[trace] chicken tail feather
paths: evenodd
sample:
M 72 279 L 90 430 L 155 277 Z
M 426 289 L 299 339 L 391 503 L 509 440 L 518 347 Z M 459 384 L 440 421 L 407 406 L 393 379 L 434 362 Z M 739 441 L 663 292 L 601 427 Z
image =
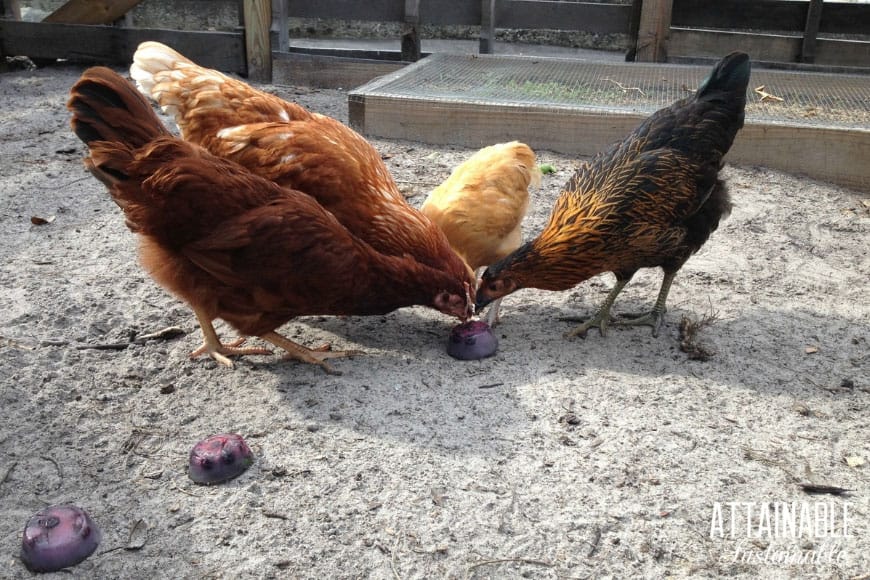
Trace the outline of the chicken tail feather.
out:
M 160 136 L 170 135 L 155 113 L 146 99 L 125 79 L 107 67 L 92 67 L 86 71 L 71 89 L 71 97 L 67 105 L 74 114 L 71 123 L 73 130 L 80 139 L 90 147 L 93 142 L 104 141 L 121 143 L 133 149 L 140 147 Z

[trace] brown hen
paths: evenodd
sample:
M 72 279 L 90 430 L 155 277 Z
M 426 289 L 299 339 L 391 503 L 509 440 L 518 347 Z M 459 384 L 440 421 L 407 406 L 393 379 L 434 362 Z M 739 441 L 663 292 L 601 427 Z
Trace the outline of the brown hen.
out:
M 312 197 L 253 174 L 237 164 L 170 135 L 141 94 L 128 82 L 108 68 L 97 67 L 87 70 L 71 90 L 72 128 L 91 150 L 85 166 L 105 184 L 117 205 L 123 210 L 129 229 L 139 234 L 141 265 L 156 281 L 191 306 L 201 326 L 206 341 L 192 356 L 207 353 L 221 363 L 232 366 L 226 355 L 269 353 L 264 349 L 237 348 L 239 344 L 222 345 L 211 323 L 219 317 L 243 334 L 260 337 L 287 351 L 289 357 L 331 369 L 325 360 L 350 354 L 308 349 L 281 336 L 274 330 L 295 317 L 305 315 L 370 315 L 386 313 L 403 306 L 426 305 L 465 319 L 468 299 L 463 280 L 406 256 L 386 256 L 352 234 Z
M 165 111 L 174 117 L 184 139 L 202 146 L 214 154 L 237 162 L 258 175 L 313 196 L 353 233 L 382 253 L 399 256 L 409 254 L 422 263 L 450 274 L 474 287 L 474 275 L 453 251 L 442 231 L 408 203 L 399 191 L 380 155 L 366 139 L 336 119 L 312 112 L 216 71 L 199 66 L 169 47 L 156 42 L 146 42 L 138 46 L 130 72 L 141 91 L 156 100 Z
M 431 192 L 420 210 L 444 231 L 452 247 L 475 272 L 503 258 L 519 247 L 522 242 L 521 225 L 529 204 L 529 188 L 540 186 L 541 174 L 535 163 L 535 154 L 528 145 L 515 141 L 488 146 L 478 151 L 457 167 L 445 181 Z M 496 300 L 487 313 L 486 320 L 491 326 L 497 322 L 500 299 Z
M 732 206 L 724 183 L 717 177 L 725 156 L 743 123 L 750 64 L 747 54 L 733 53 L 722 59 L 694 94 L 654 113 L 628 136 L 580 167 L 561 192 L 546 226 L 537 237 L 485 271 L 477 295 L 477 308 L 523 287 L 562 291 L 602 272 L 614 272 L 617 282 L 596 315 L 568 334 L 585 336 L 587 330 L 596 324 L 603 335 L 611 319 L 610 309 L 618 294 L 640 268 L 661 267 L 665 273 L 658 297 L 650 313 L 616 322 L 651 325 L 656 336 L 665 311 L 668 293 L 675 275 L 689 257 L 700 249 Z

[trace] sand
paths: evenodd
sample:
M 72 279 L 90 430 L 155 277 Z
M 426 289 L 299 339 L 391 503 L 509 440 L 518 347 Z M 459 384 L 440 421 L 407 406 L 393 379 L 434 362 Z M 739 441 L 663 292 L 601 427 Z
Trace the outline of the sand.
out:
M 282 328 L 294 341 L 363 350 L 366 355 L 334 363 L 341 377 L 274 356 L 244 357 L 233 370 L 187 356 L 201 341 L 192 311 L 152 282 L 136 263 L 136 241 L 101 185 L 82 169 L 85 148 L 68 129 L 67 92 L 83 69 L 64 67 L 0 74 L 0 451 L 0 578 L 29 578 L 18 557 L 22 529 L 29 516 L 47 504 L 70 502 L 85 507 L 105 532 L 96 554 L 57 578 L 593 578 L 609 577 L 866 578 L 870 570 L 870 426 L 870 303 L 868 299 L 870 196 L 758 167 L 725 167 L 735 204 L 734 212 L 676 278 L 665 323 L 657 339 L 645 328 L 612 328 L 606 337 L 562 338 L 573 325 L 560 317 L 592 313 L 614 282 L 603 274 L 565 293 L 522 290 L 503 303 L 498 355 L 481 361 L 458 362 L 445 355 L 445 340 L 454 321 L 432 310 L 413 308 L 378 317 L 308 317 Z M 373 139 L 411 202 L 417 205 L 471 150 Z M 211 488 L 195 485 L 186 477 L 187 453 L 197 440 L 217 432 L 242 433 L 257 454 L 254 466 L 237 479 Z M 534 195 L 525 226 L 527 237 L 541 230 L 557 194 L 579 160 L 540 150 L 538 159 L 557 168 Z M 346 120 L 346 92 L 271 86 L 272 91 L 321 112 Z M 614 306 L 618 313 L 650 307 L 662 276 L 660 271 L 643 271 Z M 781 525 L 781 507 L 819 516 L 818 529 L 785 530 Z M 180 337 L 135 342 L 135 338 L 174 325 L 185 331 Z M 802 482 L 852 489 L 843 495 L 807 494 Z M 682 320 L 701 325 L 690 344 L 680 345 Z M 222 324 L 218 331 L 227 339 L 236 335 Z

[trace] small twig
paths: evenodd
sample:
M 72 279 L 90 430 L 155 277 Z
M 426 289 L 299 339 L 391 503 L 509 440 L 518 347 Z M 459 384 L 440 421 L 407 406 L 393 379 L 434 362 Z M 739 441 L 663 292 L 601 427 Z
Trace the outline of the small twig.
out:
M 551 568 L 555 566 L 553 563 L 529 558 L 504 558 L 500 559 L 483 560 L 470 565 L 466 569 L 466 576 L 474 569 L 484 566 L 506 563 L 516 563 L 537 565 Z
M 821 493 L 835 495 L 841 495 L 850 492 L 855 490 L 828 485 L 808 483 L 799 483 L 798 485 L 807 493 L 817 494 Z
M 495 383 L 487 384 L 476 387 L 479 389 L 489 389 L 501 386 L 505 385 L 504 384 L 503 382 L 497 382 Z
M 427 181 L 403 180 L 397 179 L 395 181 L 396 183 L 407 184 L 420 185 L 434 188 L 440 184 Z
M 186 331 L 179 327 L 175 326 L 171 326 L 151 333 L 141 335 L 135 338 L 132 342 L 137 344 L 141 344 L 149 340 L 155 339 L 166 340 L 185 335 Z
M 59 479 L 60 480 L 56 489 L 60 489 L 63 485 L 64 475 L 62 469 L 55 459 L 49 456 L 40 456 L 41 459 L 48 461 L 53 464 L 56 469 L 58 473 Z
M 129 532 L 127 545 L 124 548 L 129 551 L 134 551 L 142 549 L 147 542 L 148 536 L 147 532 L 148 526 L 144 519 L 138 519 Z M 141 533 L 141 539 L 136 536 Z
M 783 102 L 784 99 L 770 93 L 765 90 L 765 85 L 760 85 L 754 89 L 754 92 L 760 96 L 760 102 L 774 101 L 775 102 Z
M 14 339 L 4 337 L 0 337 L 0 347 L 4 346 L 16 348 L 23 350 L 35 350 L 33 346 L 26 345 Z
M 596 551 L 599 545 L 602 535 L 600 527 L 596 526 L 594 531 L 593 538 L 591 542 L 588 541 L 585 543 L 589 544 L 590 548 L 586 555 L 587 559 L 588 558 L 592 557 Z
M 397 568 L 396 561 L 396 555 L 398 546 L 400 539 L 398 536 L 390 552 L 390 563 L 391 571 L 395 580 L 402 580 Z
M 139 336 L 127 342 L 79 345 L 75 347 L 78 350 L 123 350 L 127 348 L 132 344 L 143 344 L 149 340 L 156 339 L 163 340 L 167 340 L 187 334 L 181 327 L 172 326 L 150 333 Z
M 615 80 L 608 78 L 604 78 L 600 80 L 611 82 L 618 86 L 623 92 L 633 91 L 637 91 L 641 96 L 646 96 L 644 92 L 638 87 L 627 87 Z
M 284 514 L 276 513 L 278 512 L 263 511 L 263 516 L 267 518 L 285 520 L 289 520 L 289 517 Z
M 75 348 L 78 350 L 123 350 L 129 347 L 133 343 L 128 342 L 126 343 L 112 343 L 78 345 Z
M 13 470 L 16 466 L 17 465 L 17 461 L 13 461 L 9 466 L 4 473 L 2 478 L 0 478 L 0 488 L 4 484 Z

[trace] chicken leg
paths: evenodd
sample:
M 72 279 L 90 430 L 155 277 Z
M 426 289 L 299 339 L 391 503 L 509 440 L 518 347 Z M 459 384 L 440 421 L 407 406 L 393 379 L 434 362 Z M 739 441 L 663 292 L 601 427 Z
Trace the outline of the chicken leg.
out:
M 219 363 L 231 368 L 235 367 L 227 355 L 235 356 L 248 355 L 267 355 L 273 353 L 269 349 L 252 347 L 253 348 L 239 348 L 240 345 L 244 343 L 245 338 L 241 338 L 227 344 L 222 344 L 213 326 L 211 319 L 198 309 L 194 309 L 194 312 L 200 325 L 204 339 L 204 344 L 189 354 L 190 358 L 195 358 L 203 354 L 207 354 Z
M 316 364 L 322 367 L 326 373 L 336 375 L 342 374 L 334 369 L 325 361 L 331 358 L 341 358 L 364 354 L 362 351 L 351 350 L 345 351 L 329 351 L 329 345 L 325 345 L 316 349 L 310 349 L 295 342 L 273 331 L 260 336 L 263 339 L 286 351 L 285 359 L 293 359 L 312 364 Z
M 606 337 L 606 329 L 611 320 L 610 310 L 618 295 L 630 280 L 630 277 L 625 279 L 617 279 L 616 285 L 610 292 L 595 315 L 587 320 L 587 319 L 575 317 L 563 317 L 559 320 L 574 322 L 583 322 L 583 324 L 564 334 L 564 338 L 572 338 L 578 336 L 585 339 L 587 334 L 588 330 L 594 326 L 598 326 L 601 335 Z
M 613 318 L 610 313 L 611 308 L 617 296 L 632 278 L 619 279 L 596 314 L 591 318 L 587 320 L 574 317 L 562 317 L 563 321 L 585 321 L 581 325 L 565 334 L 566 339 L 576 336 L 584 338 L 590 328 L 597 325 L 602 336 L 606 336 L 606 329 L 609 323 L 625 326 L 638 325 L 652 326 L 652 335 L 657 338 L 666 310 L 666 303 L 670 288 L 676 275 L 675 271 L 665 273 L 660 290 L 653 308 L 649 312 L 629 315 L 618 318 Z
M 655 303 L 653 307 L 649 312 L 631 315 L 626 315 L 613 321 L 616 324 L 627 326 L 630 325 L 647 325 L 652 327 L 652 336 L 657 337 L 664 318 L 666 310 L 666 303 L 670 288 L 677 272 L 665 272 L 661 287 Z

